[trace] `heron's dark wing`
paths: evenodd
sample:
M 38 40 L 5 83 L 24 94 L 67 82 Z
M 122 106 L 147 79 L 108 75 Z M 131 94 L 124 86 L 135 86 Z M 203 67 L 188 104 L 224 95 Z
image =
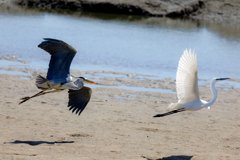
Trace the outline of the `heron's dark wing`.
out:
M 66 79 L 69 75 L 70 77 L 70 66 L 72 61 L 74 57 L 77 52 L 73 47 L 62 41 L 54 39 L 46 38 L 43 39 L 46 41 L 44 41 L 40 44 L 37 46 L 39 47 L 46 51 L 51 55 L 51 59 L 49 65 L 47 76 L 48 81 L 49 80 L 56 79 Z
M 92 93 L 92 89 L 88 87 L 83 86 L 81 89 L 77 90 L 70 90 L 68 91 L 69 95 L 69 99 L 68 106 L 70 111 L 71 109 L 73 114 L 74 112 L 79 115 L 80 115 L 82 111 L 83 111 L 90 100 L 91 95 Z

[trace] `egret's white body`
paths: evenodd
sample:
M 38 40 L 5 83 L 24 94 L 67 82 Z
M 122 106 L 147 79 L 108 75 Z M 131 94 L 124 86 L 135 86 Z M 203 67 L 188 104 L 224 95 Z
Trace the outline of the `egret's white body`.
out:
M 209 102 L 200 99 L 199 95 L 198 84 L 198 80 L 197 59 L 197 55 L 194 50 L 192 52 L 190 48 L 190 50 L 185 50 L 179 62 L 176 79 L 176 86 L 178 101 L 177 103 L 171 103 L 168 107 L 169 109 L 174 110 L 174 111 L 163 114 L 160 114 L 153 117 L 160 117 L 179 112 L 187 110 L 190 111 L 195 111 L 201 109 L 205 107 L 210 107 L 216 101 L 218 93 L 215 87 L 216 82 L 220 80 L 224 80 L 229 78 L 213 78 L 210 83 L 210 87 L 212 92 L 213 97 L 211 101 Z

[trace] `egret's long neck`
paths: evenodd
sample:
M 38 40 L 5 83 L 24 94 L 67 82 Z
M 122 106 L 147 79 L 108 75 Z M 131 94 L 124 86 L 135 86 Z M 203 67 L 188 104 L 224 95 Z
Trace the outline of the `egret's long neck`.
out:
M 214 81 L 211 81 L 210 86 L 212 92 L 213 98 L 210 102 L 206 103 L 205 106 L 206 107 L 210 106 L 216 101 L 218 94 L 217 90 L 216 90 Z

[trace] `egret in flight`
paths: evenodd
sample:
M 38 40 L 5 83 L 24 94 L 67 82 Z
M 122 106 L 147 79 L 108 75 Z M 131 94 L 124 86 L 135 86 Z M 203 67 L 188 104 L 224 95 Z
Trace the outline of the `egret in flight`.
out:
M 210 87 L 212 92 L 213 98 L 210 102 L 204 101 L 206 100 L 201 100 L 199 96 L 198 83 L 197 61 L 197 54 L 193 51 L 189 50 L 185 50 L 179 62 L 176 79 L 176 86 L 178 101 L 177 103 L 172 103 L 167 107 L 172 110 L 172 111 L 162 114 L 158 114 L 152 117 L 162 117 L 176 113 L 184 111 L 194 111 L 199 110 L 206 107 L 209 107 L 216 101 L 218 93 L 215 87 L 216 82 L 229 79 L 230 78 L 213 78 L 210 83 Z
M 86 82 L 96 84 L 96 82 L 90 81 L 83 77 L 75 77 L 70 75 L 70 66 L 72 61 L 74 57 L 77 52 L 75 48 L 60 40 L 52 39 L 48 38 L 44 38 L 44 41 L 37 46 L 49 53 L 51 55 L 51 59 L 49 63 L 49 69 L 48 67 L 47 77 L 45 78 L 40 75 L 36 77 L 36 86 L 42 91 L 30 97 L 25 97 L 20 100 L 22 100 L 19 104 L 23 103 L 32 98 L 50 93 L 59 92 L 65 89 L 69 89 L 68 94 L 69 100 L 68 104 L 69 110 L 71 110 L 77 114 L 80 115 L 85 108 L 89 101 L 92 93 L 92 89 L 88 87 L 85 87 L 83 82 Z

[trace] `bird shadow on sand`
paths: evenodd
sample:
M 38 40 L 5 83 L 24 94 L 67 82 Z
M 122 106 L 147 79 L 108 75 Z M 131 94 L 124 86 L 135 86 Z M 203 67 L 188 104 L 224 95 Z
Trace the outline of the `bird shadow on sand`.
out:
M 74 141 L 58 141 L 60 142 L 56 141 L 51 142 L 47 141 L 27 141 L 15 140 L 14 142 L 10 142 L 8 143 L 15 144 L 23 144 L 21 143 L 32 145 L 33 146 L 42 144 L 46 143 L 44 144 L 57 144 L 70 143 L 74 143 Z
M 144 156 L 141 157 L 148 159 L 146 160 L 192 160 L 190 159 L 194 156 L 192 156 L 179 155 L 175 156 L 165 157 L 157 159 L 148 158 Z

